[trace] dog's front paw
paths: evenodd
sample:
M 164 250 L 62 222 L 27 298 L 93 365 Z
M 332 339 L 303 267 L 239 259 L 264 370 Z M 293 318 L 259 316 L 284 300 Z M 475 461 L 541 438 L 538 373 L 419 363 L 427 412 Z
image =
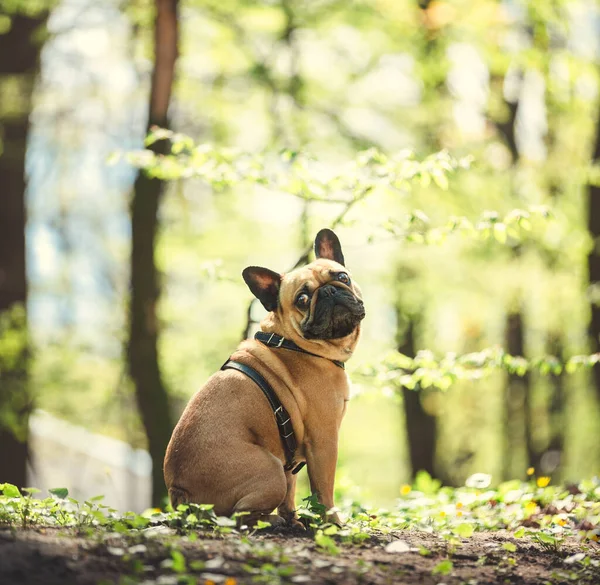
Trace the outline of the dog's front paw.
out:
M 258 512 L 242 515 L 238 520 L 238 529 L 252 529 L 257 525 L 259 521 L 270 524 L 273 527 L 280 527 L 285 525 L 286 523 L 285 519 L 278 515 L 272 514 L 266 514 Z
M 300 530 L 305 531 L 306 531 L 306 526 L 297 518 L 295 517 L 288 521 L 288 524 L 291 528 Z
M 285 522 L 288 527 L 296 529 L 300 529 L 305 530 L 306 528 L 304 524 L 300 521 L 294 509 L 289 509 L 285 506 L 281 506 L 278 510 L 278 514 Z
M 327 513 L 326 518 L 329 523 L 336 525 L 340 528 L 342 528 L 343 524 L 343 523 L 339 516 L 337 512 L 333 512 L 331 513 Z

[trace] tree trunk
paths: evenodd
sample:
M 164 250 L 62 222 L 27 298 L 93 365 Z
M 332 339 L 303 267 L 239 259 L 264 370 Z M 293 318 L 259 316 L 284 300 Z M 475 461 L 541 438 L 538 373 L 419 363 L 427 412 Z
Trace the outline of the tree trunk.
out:
M 541 458 L 540 463 L 540 471 L 545 475 L 549 475 L 558 471 L 560 475 L 564 457 L 565 435 L 566 418 L 565 413 L 565 394 L 564 379 L 565 375 L 563 370 L 560 374 L 552 374 L 550 378 L 551 390 L 548 411 L 550 426 L 550 438 L 548 446 Z M 549 350 L 551 354 L 563 360 L 563 346 L 560 334 L 550 335 L 549 344 Z
M 403 400 L 402 401 L 411 467 L 411 474 L 414 479 L 419 470 L 426 470 L 432 477 L 436 477 L 435 466 L 435 459 L 437 435 L 437 419 L 423 408 L 422 400 L 424 391 L 417 386 L 412 390 L 402 387 Z M 408 320 L 404 334 L 398 346 L 399 352 L 412 358 L 416 355 L 415 340 L 415 318 L 411 316 L 402 316 L 402 320 Z
M 588 229 L 593 242 L 593 246 L 588 255 L 588 263 L 589 285 L 591 289 L 600 290 L 600 186 L 590 184 L 588 191 Z M 590 295 L 590 308 L 591 318 L 589 326 L 589 334 L 592 352 L 600 352 L 600 304 L 597 292 Z M 593 163 L 600 164 L 600 117 L 596 125 L 596 134 L 593 155 Z M 594 364 L 593 375 L 597 399 L 600 404 L 600 364 Z
M 158 357 L 157 343 L 159 331 L 156 310 L 160 292 L 154 254 L 158 223 L 158 212 L 163 191 L 163 181 L 140 173 L 135 181 L 131 212 L 131 229 L 132 237 L 131 270 L 130 334 L 127 352 L 129 371 L 134 384 L 137 403 L 148 441 L 148 448 L 153 462 L 152 479 L 152 504 L 160 507 L 166 494 L 162 468 L 165 451 L 173 428 L 168 395 L 162 379 Z M 171 95 L 178 51 L 178 0 L 156 0 L 155 39 L 155 60 L 151 86 L 148 129 L 154 126 L 168 127 L 168 111 Z M 159 141 L 150 146 L 157 154 L 165 154 L 168 146 L 167 141 Z
M 25 317 L 27 293 L 25 235 L 26 220 L 25 193 L 26 188 L 25 157 L 34 82 L 39 62 L 40 45 L 33 40 L 33 33 L 45 24 L 46 13 L 35 16 L 14 15 L 11 19 L 11 28 L 7 33 L 0 35 L 0 85 L 6 75 L 14 76 L 21 88 L 18 103 L 0 103 L 0 135 L 2 147 L 0 151 L 0 182 L 2 195 L 0 219 L 0 312 L 11 311 L 4 326 L 17 329 L 16 334 L 21 337 L 17 350 L 7 363 L 0 354 L 0 482 L 8 482 L 23 487 L 26 483 L 26 468 L 28 456 L 28 423 L 32 405 L 28 384 L 28 357 L 27 326 Z M 23 317 L 16 320 L 14 310 L 20 311 Z
M 505 393 L 504 416 L 504 426 L 505 440 L 503 474 L 505 479 L 523 476 L 526 466 L 537 467 L 537 455 L 534 449 L 532 438 L 532 426 L 530 396 L 530 382 L 529 375 L 519 376 L 515 374 L 509 374 Z M 522 314 L 519 310 L 508 314 L 506 324 L 506 344 L 507 350 L 511 355 L 524 356 L 524 347 Z M 525 461 L 519 461 L 519 455 L 522 451 L 523 445 L 525 445 Z M 525 462 L 525 467 L 521 464 Z

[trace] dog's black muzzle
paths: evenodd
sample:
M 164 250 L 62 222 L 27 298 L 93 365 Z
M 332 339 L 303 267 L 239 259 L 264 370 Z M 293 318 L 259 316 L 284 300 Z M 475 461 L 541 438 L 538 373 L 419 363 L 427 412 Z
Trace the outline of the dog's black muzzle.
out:
M 364 303 L 349 290 L 332 284 L 327 284 L 318 289 L 317 297 L 312 310 L 303 323 L 302 328 L 305 339 L 335 339 L 347 336 L 354 330 L 365 316 Z

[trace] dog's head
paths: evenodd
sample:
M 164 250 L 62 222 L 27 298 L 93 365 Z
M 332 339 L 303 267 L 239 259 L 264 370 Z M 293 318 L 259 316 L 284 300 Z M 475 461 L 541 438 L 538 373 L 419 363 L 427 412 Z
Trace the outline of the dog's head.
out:
M 344 265 L 344 258 L 339 240 L 332 230 L 324 229 L 317 234 L 314 245 L 316 258 L 314 262 L 283 275 L 265 268 L 252 266 L 243 270 L 243 278 L 253 293 L 270 313 L 260 326 L 264 331 L 277 333 L 291 340 L 304 349 L 331 359 L 347 359 L 354 349 L 360 332 L 360 324 L 365 315 L 365 311 L 360 290 Z

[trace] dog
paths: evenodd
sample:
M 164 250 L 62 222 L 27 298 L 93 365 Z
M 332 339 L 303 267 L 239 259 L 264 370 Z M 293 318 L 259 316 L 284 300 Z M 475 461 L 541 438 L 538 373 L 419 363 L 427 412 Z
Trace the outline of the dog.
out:
M 174 430 L 165 455 L 164 476 L 173 508 L 182 503 L 212 504 L 217 515 L 230 516 L 241 511 L 244 524 L 251 526 L 258 520 L 279 524 L 300 525 L 295 510 L 296 473 L 303 464 L 307 465 L 311 491 L 328 511 L 334 508 L 334 480 L 338 450 L 338 434 L 349 396 L 349 384 L 343 365 L 352 356 L 358 341 L 365 312 L 361 291 L 345 267 L 341 245 L 333 230 L 322 229 L 314 241 L 315 261 L 283 275 L 263 267 L 250 266 L 242 272 L 244 281 L 268 312 L 255 339 L 243 341 L 220 371 L 213 375 L 191 399 Z M 326 518 L 332 522 L 341 523 L 333 509 Z M 261 384 L 270 388 L 271 398 Z

